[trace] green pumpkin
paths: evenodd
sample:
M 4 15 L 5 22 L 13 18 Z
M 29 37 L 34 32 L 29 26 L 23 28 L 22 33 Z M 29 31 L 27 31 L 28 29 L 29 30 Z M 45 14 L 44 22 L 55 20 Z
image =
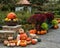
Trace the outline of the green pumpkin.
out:
M 57 25 L 58 23 L 59 22 L 55 19 L 53 20 L 52 21 L 52 25 Z
M 45 30 L 48 30 L 48 24 L 46 23 L 42 23 L 41 28 Z

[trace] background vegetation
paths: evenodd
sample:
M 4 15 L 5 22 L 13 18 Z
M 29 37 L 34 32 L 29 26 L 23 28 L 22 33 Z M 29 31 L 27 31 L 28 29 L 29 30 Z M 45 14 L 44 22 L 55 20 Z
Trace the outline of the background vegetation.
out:
M 15 12 L 15 7 L 16 3 L 20 0 L 8 0 L 10 1 L 6 0 L 0 0 L 0 25 L 4 25 L 4 21 L 3 21 L 5 17 L 6 17 L 8 13 L 13 11 L 14 12 L 16 13 L 18 18 L 19 18 L 20 21 L 19 24 L 23 24 L 27 23 L 26 20 L 26 19 L 32 15 L 33 14 L 34 14 L 34 10 L 35 6 L 32 10 L 33 13 L 28 12 L 30 11 L 24 11 L 20 12 L 22 11 L 18 12 Z M 29 0 L 29 1 L 33 6 L 35 4 L 38 10 L 37 11 L 39 10 L 41 12 L 45 12 L 50 11 L 54 13 L 55 14 L 55 18 L 60 18 L 60 0 L 58 1 L 55 0 L 54 2 L 46 0 Z M 53 5 L 53 3 L 54 3 L 54 4 Z

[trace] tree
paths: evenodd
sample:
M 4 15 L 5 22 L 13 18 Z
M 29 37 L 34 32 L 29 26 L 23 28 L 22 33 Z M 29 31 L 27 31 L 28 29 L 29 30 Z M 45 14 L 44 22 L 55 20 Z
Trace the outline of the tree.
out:
M 35 8 L 36 6 L 36 8 L 38 11 L 42 11 L 43 9 L 41 7 L 43 4 L 44 3 L 48 2 L 48 0 L 27 0 L 30 1 L 30 2 L 34 7 L 35 5 L 34 10 Z
M 17 1 L 15 0 L 0 0 L 0 3 L 5 4 L 12 3 L 13 4 Z
M 3 4 L 0 6 L 4 6 L 0 9 L 3 10 L 14 10 L 15 8 L 15 2 L 16 4 L 17 0 L 0 0 L 0 4 Z
M 33 4 L 43 5 L 43 3 L 48 2 L 48 0 L 28 0 Z

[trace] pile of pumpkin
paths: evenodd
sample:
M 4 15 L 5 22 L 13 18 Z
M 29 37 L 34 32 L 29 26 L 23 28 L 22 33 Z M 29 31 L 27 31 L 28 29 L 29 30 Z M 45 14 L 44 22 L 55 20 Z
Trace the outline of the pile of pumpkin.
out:
M 17 22 L 18 20 L 18 18 L 17 18 L 15 13 L 14 12 L 10 12 L 10 14 L 9 12 L 7 16 L 4 20 L 5 22 L 10 23 Z
M 21 34 L 18 34 L 16 39 L 12 39 L 14 38 L 11 36 L 8 37 L 8 40 L 4 40 L 4 45 L 9 46 L 20 46 L 24 47 L 31 44 L 35 45 L 37 43 L 41 41 L 41 39 L 37 38 L 32 38 L 27 35 L 24 31 L 23 29 L 18 30 L 21 31 L 19 33 Z
M 13 20 L 14 21 L 18 21 L 18 18 L 17 18 L 15 13 L 11 12 L 12 13 L 8 13 L 7 18 L 6 16 L 5 21 L 9 21 Z
M 37 31 L 36 29 L 33 29 L 29 30 L 30 35 L 34 36 L 35 34 L 42 35 L 46 34 L 47 32 L 47 30 L 45 30 Z

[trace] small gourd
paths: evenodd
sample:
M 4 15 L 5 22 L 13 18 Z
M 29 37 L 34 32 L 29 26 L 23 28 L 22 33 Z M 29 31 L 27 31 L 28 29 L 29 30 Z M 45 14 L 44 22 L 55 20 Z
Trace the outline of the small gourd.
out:
M 24 29 L 21 28 L 18 30 L 20 34 L 24 33 Z

